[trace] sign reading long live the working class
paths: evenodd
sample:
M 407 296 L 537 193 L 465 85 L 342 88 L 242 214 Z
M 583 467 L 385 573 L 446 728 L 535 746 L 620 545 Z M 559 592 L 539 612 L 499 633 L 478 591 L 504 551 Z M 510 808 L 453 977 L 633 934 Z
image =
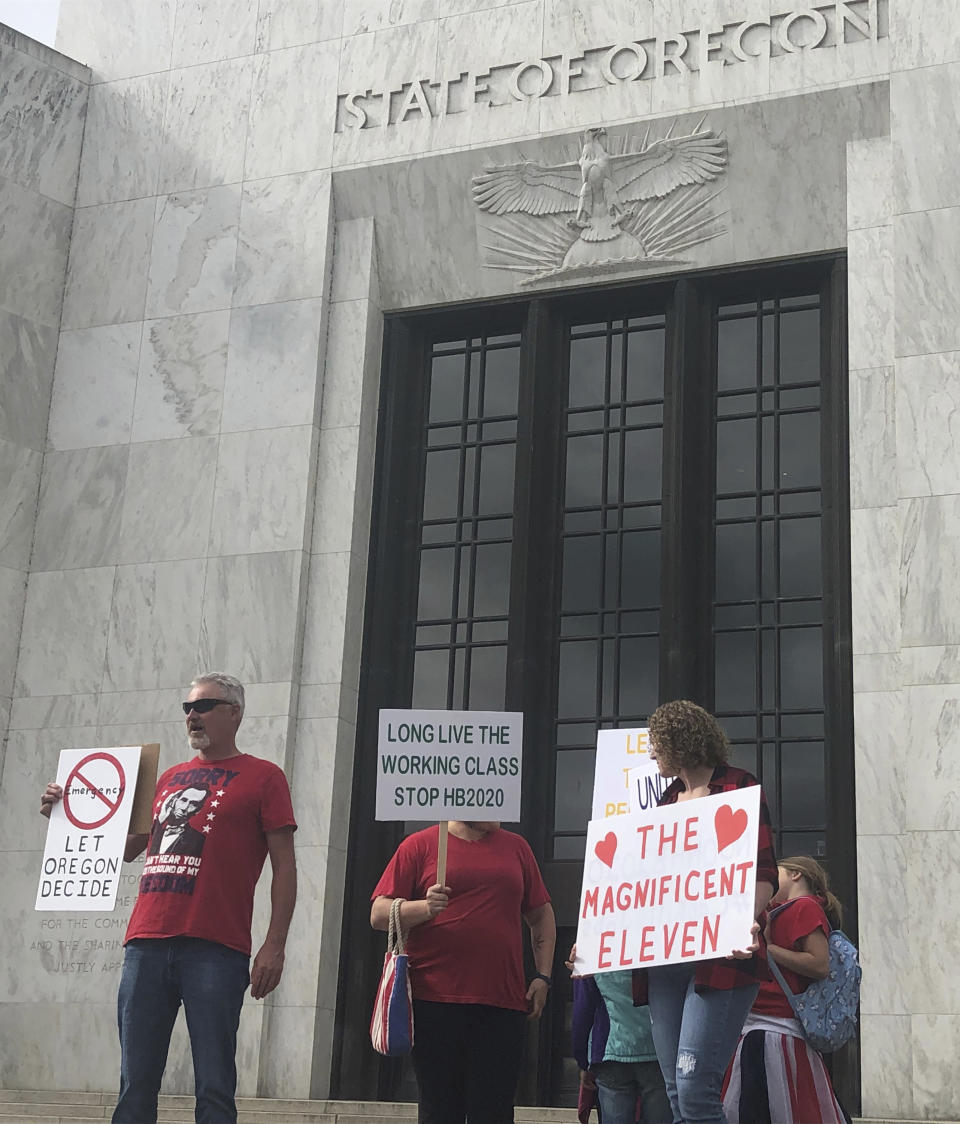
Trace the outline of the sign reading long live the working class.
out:
M 523 714 L 510 712 L 411 710 L 380 710 L 378 743 L 376 820 L 490 820 L 516 822 L 520 815 Z
M 57 782 L 63 789 L 63 799 L 52 807 L 35 907 L 39 910 L 110 910 L 114 908 L 129 823 L 136 789 L 141 746 L 123 748 L 66 750 L 61 753 L 57 773 Z

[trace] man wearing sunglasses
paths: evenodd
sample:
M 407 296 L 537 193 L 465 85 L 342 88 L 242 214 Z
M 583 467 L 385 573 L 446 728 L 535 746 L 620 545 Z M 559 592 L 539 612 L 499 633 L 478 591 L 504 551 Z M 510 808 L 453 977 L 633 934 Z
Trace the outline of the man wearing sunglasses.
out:
M 252 998 L 266 997 L 280 982 L 286 937 L 297 893 L 293 838 L 296 829 L 286 777 L 276 765 L 238 750 L 235 739 L 244 711 L 244 687 L 231 676 L 213 672 L 195 679 L 183 707 L 188 740 L 195 756 L 164 771 L 156 786 L 152 832 L 127 837 L 125 860 L 130 861 L 148 849 L 138 895 L 127 930 L 124 963 L 118 998 L 121 1063 L 120 1091 L 113 1124 L 143 1124 L 157 1119 L 158 1096 L 172 1029 L 181 1003 L 184 1008 L 194 1063 L 197 1119 L 209 1124 L 235 1123 L 236 1045 L 242 1001 L 249 983 Z M 265 941 L 250 966 L 252 913 L 255 887 L 268 854 L 272 865 L 271 914 Z M 50 783 L 41 798 L 41 811 L 45 816 L 62 796 L 61 787 Z

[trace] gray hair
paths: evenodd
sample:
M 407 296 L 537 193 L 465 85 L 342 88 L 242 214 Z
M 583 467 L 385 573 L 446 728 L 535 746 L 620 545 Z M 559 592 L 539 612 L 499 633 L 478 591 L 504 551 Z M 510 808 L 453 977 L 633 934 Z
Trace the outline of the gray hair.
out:
M 205 684 L 215 684 L 223 691 L 225 699 L 232 704 L 240 707 L 242 719 L 245 706 L 245 692 L 242 683 L 234 677 L 220 672 L 213 672 L 200 675 L 192 680 L 191 687 L 195 687 Z

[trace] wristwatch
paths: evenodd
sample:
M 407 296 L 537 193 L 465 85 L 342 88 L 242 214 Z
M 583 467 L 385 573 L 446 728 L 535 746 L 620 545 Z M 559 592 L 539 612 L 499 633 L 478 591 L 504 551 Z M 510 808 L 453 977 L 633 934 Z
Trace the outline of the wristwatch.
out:
M 552 986 L 552 978 L 549 976 L 542 973 L 536 973 L 533 978 L 543 981 L 548 987 L 548 988 Z

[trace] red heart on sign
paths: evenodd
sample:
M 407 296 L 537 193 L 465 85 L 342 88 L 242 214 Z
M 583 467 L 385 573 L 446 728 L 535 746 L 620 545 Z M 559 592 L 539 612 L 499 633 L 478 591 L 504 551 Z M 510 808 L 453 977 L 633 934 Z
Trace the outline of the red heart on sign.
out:
M 598 859 L 606 865 L 611 868 L 617 847 L 617 839 L 615 834 L 611 831 L 599 842 L 595 846 L 595 853 Z
M 715 815 L 715 828 L 719 852 L 734 842 L 743 834 L 747 827 L 748 819 L 747 812 L 742 808 L 735 811 L 728 805 L 721 805 Z

